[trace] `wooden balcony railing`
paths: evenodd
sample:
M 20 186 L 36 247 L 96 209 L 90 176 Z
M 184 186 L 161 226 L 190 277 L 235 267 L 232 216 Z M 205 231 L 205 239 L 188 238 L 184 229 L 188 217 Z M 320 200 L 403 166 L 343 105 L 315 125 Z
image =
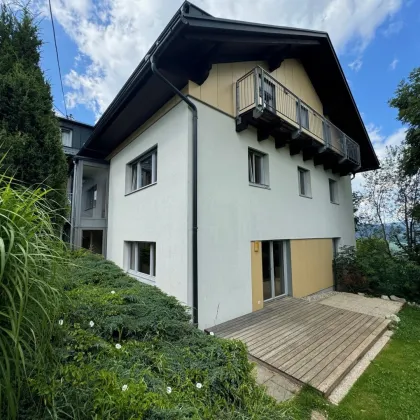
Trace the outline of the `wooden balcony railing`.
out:
M 298 133 L 304 133 L 321 143 L 326 148 L 340 156 L 342 160 L 347 160 L 356 166 L 360 166 L 360 148 L 358 144 L 322 115 L 316 111 L 260 67 L 256 67 L 236 82 L 236 99 L 237 117 L 252 110 L 255 115 L 261 114 L 267 111 L 279 117 L 284 121 L 295 128 Z

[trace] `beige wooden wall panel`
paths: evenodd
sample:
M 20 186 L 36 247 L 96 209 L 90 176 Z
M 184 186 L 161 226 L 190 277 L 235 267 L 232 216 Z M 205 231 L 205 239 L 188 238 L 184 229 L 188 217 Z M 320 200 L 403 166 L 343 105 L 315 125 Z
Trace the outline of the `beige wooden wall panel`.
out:
M 252 290 L 252 310 L 256 311 L 263 308 L 263 292 L 262 269 L 262 249 L 261 242 L 257 241 L 258 242 L 251 242 L 251 268 Z
M 206 81 L 200 86 L 190 81 L 188 87 L 189 94 L 194 97 L 232 116 L 236 115 L 236 81 L 258 65 L 267 70 L 267 66 L 265 62 L 251 61 L 246 62 L 214 64 Z M 273 71 L 271 75 L 319 113 L 323 115 L 323 106 L 302 64 L 298 60 L 292 59 L 285 59 L 279 68 Z M 250 96 L 254 90 L 250 87 Z
M 306 239 L 302 240 L 291 240 L 291 261 L 293 297 L 303 297 L 333 286 L 333 273 L 332 266 L 333 254 L 332 239 Z

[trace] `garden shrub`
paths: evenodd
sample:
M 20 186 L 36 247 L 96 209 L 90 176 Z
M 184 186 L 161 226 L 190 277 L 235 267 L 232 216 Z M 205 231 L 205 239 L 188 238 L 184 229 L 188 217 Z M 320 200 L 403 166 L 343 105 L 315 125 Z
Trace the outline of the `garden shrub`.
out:
M 27 398 L 21 408 L 21 418 L 39 419 L 58 418 L 87 419 L 255 419 L 283 419 L 287 417 L 279 407 L 256 383 L 244 344 L 238 341 L 220 339 L 203 333 L 192 325 L 188 311 L 175 298 L 168 296 L 155 287 L 140 283 L 128 276 L 112 263 L 99 256 L 84 252 L 77 252 L 61 272 L 66 298 L 55 323 L 52 342 L 55 357 L 43 371 L 29 380 Z
M 334 261 L 335 273 L 337 286 L 339 291 L 360 292 L 365 292 L 375 295 L 396 295 L 411 300 L 420 300 L 420 266 L 397 253 L 391 255 L 384 240 L 376 238 L 365 238 L 357 240 L 357 247 L 342 247 Z

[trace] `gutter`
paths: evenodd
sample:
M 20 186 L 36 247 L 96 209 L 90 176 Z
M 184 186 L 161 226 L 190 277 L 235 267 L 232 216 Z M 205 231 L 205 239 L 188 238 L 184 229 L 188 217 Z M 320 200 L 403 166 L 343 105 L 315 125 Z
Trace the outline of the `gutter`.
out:
M 151 67 L 152 72 L 157 76 L 177 95 L 186 103 L 192 112 L 192 160 L 193 158 L 192 167 L 192 232 L 193 236 L 192 253 L 192 272 L 193 276 L 192 280 L 193 292 L 193 300 L 192 304 L 193 318 L 193 323 L 197 325 L 198 323 L 198 248 L 197 233 L 198 229 L 197 212 L 198 193 L 197 182 L 198 166 L 197 162 L 198 130 L 198 113 L 196 105 L 167 79 L 163 75 L 157 68 L 155 54 L 153 54 L 150 59 Z

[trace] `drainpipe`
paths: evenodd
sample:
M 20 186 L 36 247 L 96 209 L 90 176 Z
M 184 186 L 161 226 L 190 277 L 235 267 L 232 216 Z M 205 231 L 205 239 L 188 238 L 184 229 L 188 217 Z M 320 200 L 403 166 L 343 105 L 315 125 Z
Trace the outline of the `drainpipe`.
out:
M 73 159 L 73 165 L 74 163 L 73 172 L 72 192 L 71 199 L 71 203 L 70 224 L 70 247 L 73 251 L 74 247 L 74 241 L 75 233 L 74 229 L 75 217 L 75 201 L 76 181 L 77 171 L 78 161 L 77 159 Z
M 197 232 L 198 228 L 197 215 L 197 203 L 198 199 L 197 184 L 197 172 L 198 166 L 197 162 L 198 130 L 198 114 L 196 105 L 167 79 L 163 75 L 157 68 L 155 60 L 155 54 L 153 54 L 150 59 L 151 67 L 152 72 L 157 76 L 177 95 L 187 104 L 192 113 L 192 150 L 193 154 L 192 171 L 192 232 L 193 236 L 192 253 L 192 274 L 193 300 L 192 304 L 193 318 L 193 323 L 197 325 L 198 323 L 198 259 Z

